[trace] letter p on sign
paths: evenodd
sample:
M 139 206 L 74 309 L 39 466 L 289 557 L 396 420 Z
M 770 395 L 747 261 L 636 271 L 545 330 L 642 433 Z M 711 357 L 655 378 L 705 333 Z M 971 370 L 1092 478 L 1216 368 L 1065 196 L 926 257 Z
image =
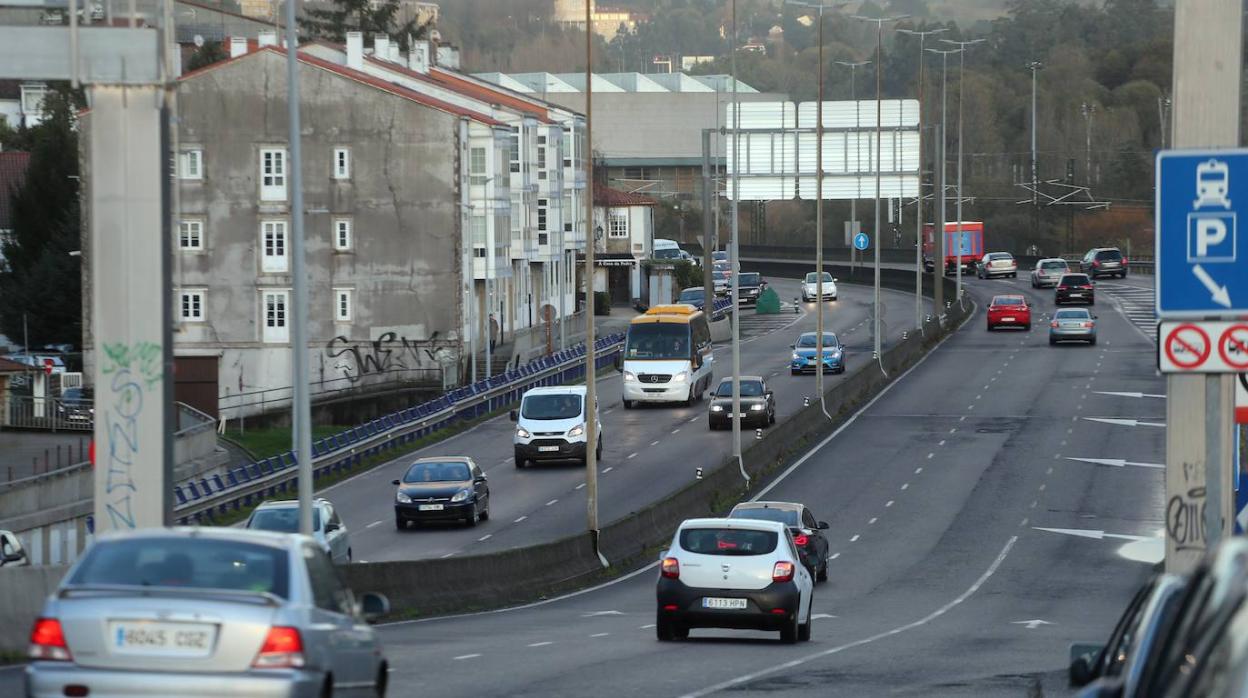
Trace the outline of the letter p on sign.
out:
M 1188 215 L 1187 262 L 1195 263 L 1236 262 L 1236 221 L 1234 212 L 1196 212 Z

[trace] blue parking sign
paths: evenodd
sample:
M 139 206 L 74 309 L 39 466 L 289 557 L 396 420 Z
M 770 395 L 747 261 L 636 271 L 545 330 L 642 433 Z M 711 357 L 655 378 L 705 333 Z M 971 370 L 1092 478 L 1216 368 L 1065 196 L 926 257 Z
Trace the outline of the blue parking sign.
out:
M 1214 151 L 1161 151 L 1156 158 L 1155 254 L 1156 313 L 1161 318 L 1240 316 L 1248 311 L 1248 251 L 1239 244 L 1238 205 L 1248 206 L 1248 148 Z

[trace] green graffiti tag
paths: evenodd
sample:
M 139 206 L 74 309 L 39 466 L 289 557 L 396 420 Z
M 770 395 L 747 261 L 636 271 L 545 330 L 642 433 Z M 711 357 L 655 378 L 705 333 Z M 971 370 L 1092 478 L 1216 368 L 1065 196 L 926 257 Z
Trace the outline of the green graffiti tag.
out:
M 142 377 L 147 389 L 153 388 L 164 379 L 163 358 L 161 348 L 157 343 L 141 341 L 131 345 L 119 342 L 103 344 L 102 348 L 105 358 L 101 369 L 103 374 L 110 374 L 123 369 L 128 369 Z

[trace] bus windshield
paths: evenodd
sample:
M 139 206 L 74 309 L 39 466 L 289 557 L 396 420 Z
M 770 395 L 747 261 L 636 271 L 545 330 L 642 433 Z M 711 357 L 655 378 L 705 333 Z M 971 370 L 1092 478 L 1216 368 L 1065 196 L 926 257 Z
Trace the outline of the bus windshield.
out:
M 690 340 L 690 325 L 686 323 L 638 323 L 630 326 L 625 351 L 625 359 L 683 359 L 687 360 L 691 357 Z

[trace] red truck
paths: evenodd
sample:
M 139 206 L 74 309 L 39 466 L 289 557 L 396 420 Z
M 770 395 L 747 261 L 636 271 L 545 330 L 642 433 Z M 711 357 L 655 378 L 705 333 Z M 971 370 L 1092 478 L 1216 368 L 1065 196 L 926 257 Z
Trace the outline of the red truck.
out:
M 964 274 L 974 272 L 975 263 L 985 254 L 983 239 L 984 226 L 979 220 L 945 223 L 944 248 L 944 273 L 953 274 L 960 255 Z M 924 229 L 923 254 L 925 271 L 932 272 L 935 268 L 936 243 L 933 224 L 925 224 Z M 961 229 L 959 242 L 959 224 Z

